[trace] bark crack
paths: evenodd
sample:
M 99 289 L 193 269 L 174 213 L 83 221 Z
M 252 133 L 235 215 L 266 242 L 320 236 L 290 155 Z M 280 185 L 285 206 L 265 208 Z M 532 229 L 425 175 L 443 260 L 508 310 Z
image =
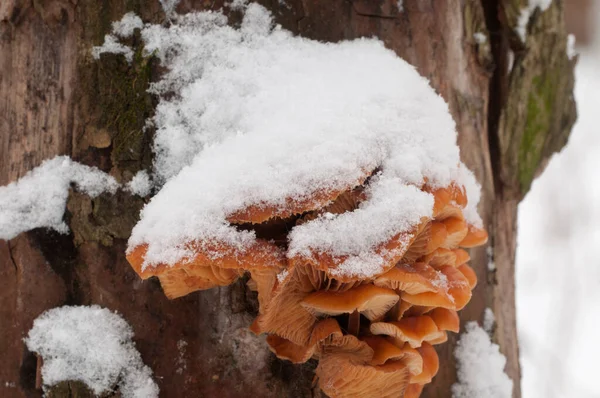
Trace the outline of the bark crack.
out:
M 488 141 L 494 186 L 495 193 L 501 196 L 503 191 L 503 186 L 501 176 L 502 167 L 501 160 L 499 130 L 499 125 L 502 112 L 506 99 L 506 95 L 508 88 L 508 59 L 507 57 L 509 45 L 507 32 L 505 27 L 500 19 L 501 7 L 500 1 L 496 0 L 481 0 L 482 7 L 485 15 L 485 20 L 489 34 L 494 67 L 489 87 L 488 120 Z

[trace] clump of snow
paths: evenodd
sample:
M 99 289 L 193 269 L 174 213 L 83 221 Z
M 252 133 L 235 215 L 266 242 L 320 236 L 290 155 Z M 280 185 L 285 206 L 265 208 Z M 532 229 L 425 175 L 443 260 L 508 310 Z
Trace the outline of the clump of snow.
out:
M 473 34 L 473 37 L 476 43 L 481 44 L 483 44 L 487 42 L 487 36 L 483 33 L 481 32 L 477 32 Z
M 397 3 L 396 4 L 399 12 L 403 12 L 404 10 L 403 0 L 397 0 Z
M 551 4 L 552 0 L 528 0 L 528 6 L 522 9 L 521 10 L 517 23 L 517 25 L 515 29 L 520 38 L 523 43 L 526 41 L 527 26 L 531 17 L 535 11 L 538 7 L 542 13 L 547 10 Z
M 481 187 L 472 171 L 469 170 L 464 164 L 460 164 L 454 177 L 455 181 L 464 186 L 468 200 L 467 206 L 463 210 L 463 214 L 466 221 L 470 224 L 478 228 L 483 228 L 483 222 L 479 214 L 477 209 L 481 196 Z
M 29 350 L 35 352 L 43 358 L 42 377 L 46 388 L 62 381 L 73 380 L 83 381 L 96 395 L 112 391 L 117 386 L 124 398 L 145 398 L 158 397 L 158 387 L 152 379 L 152 372 L 143 362 L 132 341 L 133 331 L 126 321 L 117 314 L 97 306 L 66 306 L 46 311 L 36 319 L 25 341 Z
M 405 185 L 402 180 L 391 176 L 385 177 L 381 175 L 373 179 L 367 190 L 367 199 L 354 211 L 341 214 L 329 219 L 323 217 L 293 228 L 289 235 L 290 244 L 288 252 L 290 256 L 301 255 L 309 258 L 313 253 L 326 252 L 334 256 L 352 256 L 344 262 L 332 273 L 366 278 L 381 273 L 386 262 L 385 257 L 376 253 L 377 246 L 401 232 L 407 232 L 419 224 L 422 217 L 432 217 L 433 196 L 413 186 Z M 401 253 L 407 249 L 408 240 L 398 249 Z
M 248 5 L 248 0 L 234 0 L 227 4 L 232 10 L 235 10 L 240 11 L 245 9 Z
M 126 13 L 120 21 L 116 21 L 112 23 L 112 29 L 114 34 L 118 36 L 123 38 L 127 38 L 133 35 L 135 29 L 141 29 L 144 25 L 142 21 L 139 16 L 132 12 L 128 12 L 130 13 Z
M 149 175 L 146 170 L 142 170 L 137 172 L 130 182 L 127 183 L 126 187 L 128 191 L 134 194 L 139 196 L 144 197 L 150 194 L 152 187 L 152 183 Z
M 323 43 L 294 36 L 273 24 L 270 13 L 258 4 L 248 4 L 239 30 L 227 25 L 227 19 L 221 12 L 201 12 L 174 16 L 171 26 L 147 25 L 141 31 L 147 53 L 155 54 L 169 71 L 150 89 L 161 98 L 153 122 L 157 129 L 154 145 L 155 156 L 155 180 L 164 187 L 143 210 L 141 220 L 134 229 L 129 242 L 129 249 L 141 244 L 149 244 L 144 266 L 160 263 L 174 264 L 190 255 L 187 244 L 192 241 L 203 243 L 220 242 L 244 252 L 256 239 L 253 232 L 239 230 L 226 221 L 228 216 L 249 206 L 283 207 L 294 201 L 303 201 L 323 192 L 342 191 L 354 186 L 375 169 L 382 170 L 368 188 L 369 198 L 357 211 L 339 216 L 323 217 L 294 228 L 289 237 L 290 254 L 305 254 L 324 250 L 349 257 L 340 272 L 371 274 L 381 268 L 382 253 L 375 253 L 375 248 L 396 235 L 409 232 L 425 217 L 431 217 L 433 197 L 416 189 L 426 180 L 433 187 L 443 187 L 460 178 L 470 184 L 469 175 L 460 164 L 455 127 L 445 102 L 413 68 L 376 40 L 364 39 L 338 43 Z M 471 220 L 477 223 L 479 217 L 466 210 Z M 475 210 L 478 196 L 468 200 Z
M 567 42 L 566 53 L 569 60 L 572 60 L 577 54 L 575 47 L 576 39 L 574 34 L 569 34 L 567 38 Z
M 496 268 L 496 264 L 495 266 L 493 247 L 490 245 L 489 245 L 486 250 L 487 257 L 488 259 L 487 268 L 490 272 L 495 270 Z
M 172 16 L 175 11 L 176 6 L 177 6 L 180 1 L 181 0 L 159 0 L 163 9 L 163 10 L 167 16 Z
M 491 335 L 492 332 L 495 324 L 495 316 L 493 312 L 490 308 L 486 308 L 484 311 L 483 324 L 483 329 L 489 334 L 487 335 Z
M 284 270 L 277 274 L 277 279 L 280 283 L 284 281 L 287 277 L 289 275 L 289 271 L 286 269 L 284 269 Z
M 104 36 L 104 42 L 102 46 L 97 46 L 93 47 L 92 51 L 92 55 L 95 59 L 99 59 L 101 54 L 106 53 L 123 54 L 129 64 L 133 59 L 133 50 L 129 47 L 119 43 L 118 39 L 114 34 L 109 34 Z
M 491 342 L 488 334 L 475 322 L 468 322 L 458 342 L 454 353 L 457 360 L 457 372 L 458 382 L 452 386 L 452 398 L 512 398 L 513 382 L 504 371 L 506 359 L 499 349 L 498 345 Z
M 104 192 L 115 193 L 119 185 L 114 178 L 96 168 L 83 165 L 72 161 L 68 156 L 58 156 L 50 160 L 47 160 L 17 181 L 6 186 L 0 187 L 0 239 L 12 239 L 20 233 L 36 228 L 44 227 L 51 228 L 61 233 L 68 233 L 68 227 L 63 220 L 64 212 L 70 186 L 73 182 L 77 189 L 94 198 Z

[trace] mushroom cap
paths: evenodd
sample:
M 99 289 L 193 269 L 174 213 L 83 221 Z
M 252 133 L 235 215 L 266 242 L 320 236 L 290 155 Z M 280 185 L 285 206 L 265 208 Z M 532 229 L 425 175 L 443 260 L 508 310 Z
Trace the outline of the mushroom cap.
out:
M 448 339 L 448 336 L 446 331 L 439 331 L 438 335 L 435 337 L 427 340 L 426 342 L 432 345 L 436 345 L 445 343 Z
M 400 346 L 385 338 L 380 336 L 368 336 L 363 338 L 363 339 L 374 351 L 373 359 L 371 361 L 371 365 L 382 365 L 389 361 L 401 361 L 409 368 L 409 372 L 412 376 L 421 373 L 423 364 L 422 357 L 416 350 L 406 343 Z
M 294 363 L 303 363 L 309 360 L 315 353 L 318 348 L 319 343 L 331 338 L 340 338 L 343 334 L 336 320 L 332 318 L 328 318 L 321 321 L 316 324 L 313 330 L 308 344 L 304 346 L 296 344 L 284 338 L 274 335 L 267 336 L 266 340 L 270 349 L 278 358 L 288 360 Z
M 439 335 L 439 331 L 432 318 L 426 315 L 404 318 L 398 321 L 388 322 L 380 322 L 372 323 L 369 330 L 375 335 L 387 335 L 393 337 L 396 342 L 408 343 L 412 348 L 420 347 L 423 341 L 430 339 L 435 338 Z
M 358 179 L 342 187 L 335 189 L 326 189 L 302 196 L 300 199 L 294 198 L 285 198 L 285 205 L 278 204 L 258 203 L 250 205 L 227 216 L 227 221 L 233 224 L 241 224 L 246 223 L 259 224 L 273 218 L 284 218 L 323 208 L 334 201 L 345 192 L 350 191 L 354 188 L 364 184 L 367 178 L 372 174 L 373 170 L 364 170 L 362 176 Z
M 188 243 L 186 246 L 194 255 L 171 265 L 162 263 L 151 266 L 144 267 L 144 262 L 148 248 L 146 244 L 138 245 L 126 255 L 128 261 L 139 276 L 143 279 L 153 276 L 157 276 L 175 269 L 186 268 L 190 273 L 197 267 L 213 266 L 226 269 L 284 268 L 285 262 L 285 256 L 283 251 L 273 243 L 257 239 L 249 248 L 242 250 L 229 244 L 218 242 L 203 242 L 197 241 Z
M 430 228 L 430 239 L 427 246 L 426 250 L 426 254 L 428 254 L 440 247 L 446 242 L 448 234 L 446 227 L 443 222 L 436 221 L 432 221 Z
M 334 316 L 346 313 L 350 313 L 357 311 L 363 314 L 370 320 L 377 319 L 385 314 L 399 300 L 399 296 L 392 290 L 376 286 L 369 284 L 365 284 L 343 292 L 319 291 L 306 296 L 301 302 L 302 306 L 314 315 L 330 315 Z
M 191 277 L 182 269 L 178 269 L 158 276 L 163 292 L 168 299 L 173 299 L 181 297 L 198 290 L 202 290 L 209 289 L 216 286 L 213 282 L 199 277 Z
M 431 382 L 432 378 L 436 375 L 439 369 L 439 359 L 436 351 L 434 347 L 428 343 L 424 342 L 421 347 L 417 348 L 417 351 L 420 353 L 423 360 L 423 371 L 419 375 L 411 376 L 410 383 L 425 384 Z
M 422 261 L 427 263 L 434 268 L 438 268 L 444 265 L 450 265 L 454 266 L 457 260 L 456 255 L 453 250 L 448 249 L 440 247 L 424 257 Z
M 449 308 L 458 310 L 462 309 L 470 300 L 472 294 L 469 281 L 458 268 L 450 266 L 443 266 L 440 270 L 446 277 L 448 281 L 448 293 L 453 297 L 456 308 Z
M 343 283 L 354 282 L 364 280 L 364 276 L 345 274 L 337 272 L 338 267 L 351 257 L 348 255 L 334 255 L 333 253 L 311 250 L 310 254 L 306 255 L 302 254 L 297 254 L 289 258 L 289 263 L 292 267 L 301 264 L 310 265 L 316 270 L 324 271 L 328 277 Z M 373 250 L 376 256 L 381 257 L 383 265 L 379 274 L 385 273 L 401 260 L 416 237 L 418 232 L 421 228 L 422 223 L 409 231 L 396 234 L 385 242 L 379 245 Z
M 296 221 L 296 225 L 300 225 L 317 218 L 321 215 L 326 213 L 337 214 L 342 214 L 346 212 L 353 211 L 358 208 L 359 204 L 366 199 L 366 195 L 364 193 L 364 186 L 358 186 L 350 191 L 346 191 L 339 195 L 333 202 L 322 208 L 306 213 Z
M 456 259 L 455 266 L 459 266 L 466 263 L 470 261 L 470 257 L 469 253 L 465 250 L 458 248 L 460 249 L 454 249 L 453 251 L 455 255 Z
M 253 290 L 258 292 L 259 310 L 260 312 L 273 296 L 275 286 L 278 280 L 277 277 L 280 269 L 272 268 L 267 268 L 265 269 L 256 269 L 250 270 L 251 279 L 248 282 L 248 286 Z
M 447 249 L 452 249 L 457 248 L 462 241 L 467 236 L 468 230 L 467 223 L 461 218 L 451 217 L 442 221 L 442 222 L 446 228 L 447 236 L 445 242 L 440 246 Z
M 451 309 L 456 309 L 454 297 L 449 294 L 449 292 L 443 289 L 439 289 L 438 291 L 434 292 L 428 292 L 412 295 L 405 293 L 401 293 L 401 299 L 414 305 L 422 306 L 427 307 L 441 307 Z
M 428 314 L 432 319 L 436 325 L 439 330 L 450 331 L 458 333 L 460 329 L 460 320 L 457 311 L 444 308 L 435 308 Z
M 427 187 L 425 191 L 430 191 L 434 197 L 434 203 L 433 214 L 436 219 L 444 219 L 444 211 L 449 206 L 457 208 L 464 208 L 467 204 L 468 201 L 465 188 L 454 183 L 447 187 L 437 189 L 431 192 Z
M 423 222 L 419 227 L 417 234 L 414 240 L 406 252 L 403 256 L 401 260 L 402 263 L 414 263 L 421 257 L 427 253 L 431 236 L 431 222 Z
M 486 231 L 469 224 L 468 227 L 468 231 L 466 235 L 459 244 L 459 246 L 467 248 L 471 248 L 475 247 L 480 246 L 486 243 L 488 239 L 488 235 Z
M 470 286 L 471 291 L 472 290 L 476 287 L 477 283 L 477 277 L 475 272 L 468 264 L 464 263 L 458 267 L 458 269 L 465 277 L 468 281 Z
M 436 283 L 439 278 L 438 273 L 426 263 L 416 263 L 412 264 L 398 264 L 387 272 L 381 275 L 374 280 L 374 285 L 405 292 L 409 294 L 416 294 L 438 290 Z
M 270 301 L 264 306 L 264 310 L 260 313 L 253 323 L 250 329 L 256 334 L 265 333 L 274 334 L 286 339 L 300 346 L 306 346 L 309 341 L 313 327 L 318 319 L 299 304 L 308 293 L 301 290 L 294 284 L 289 284 L 286 289 L 282 289 L 276 292 Z
M 424 386 L 423 384 L 416 384 L 410 383 L 407 387 L 403 398 L 419 398 L 423 390 Z

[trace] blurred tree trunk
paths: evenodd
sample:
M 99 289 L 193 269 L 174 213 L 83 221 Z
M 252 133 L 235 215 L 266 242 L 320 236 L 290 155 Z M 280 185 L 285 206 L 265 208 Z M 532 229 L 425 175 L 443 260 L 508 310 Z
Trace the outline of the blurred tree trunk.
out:
M 448 102 L 457 125 L 463 160 L 476 174 L 483 187 L 480 211 L 490 233 L 490 248 L 473 249 L 472 262 L 480 280 L 471 302 L 461 314 L 461 320 L 482 320 L 485 307 L 493 308 L 498 323 L 493 336 L 508 359 L 506 371 L 515 382 L 514 397 L 520 397 L 518 349 L 515 321 L 514 270 L 517 204 L 548 157 L 564 145 L 576 115 L 572 93 L 574 60 L 568 60 L 562 1 L 555 0 L 547 11 L 532 13 L 524 44 L 513 30 L 526 0 L 404 0 L 401 13 L 395 0 L 262 0 L 283 27 L 305 37 L 329 42 L 374 35 L 417 69 Z M 164 297 L 157 281 L 140 281 L 123 258 L 127 239 L 145 200 L 123 193 L 94 199 L 72 192 L 69 199 L 67 219 L 73 233 L 65 236 L 39 229 L 25 233 L 10 241 L 0 241 L 0 397 L 41 397 L 36 385 L 36 358 L 21 342 L 37 316 L 45 310 L 59 305 L 96 304 L 118 311 L 133 326 L 137 347 L 152 370 L 164 397 L 306 397 L 323 395 L 312 385 L 314 363 L 298 366 L 274 359 L 262 340 L 246 330 L 257 308 L 243 281 L 230 287 L 199 292 L 171 302 Z M 107 55 L 96 61 L 91 58 L 90 47 L 101 44 L 112 23 L 129 10 L 138 13 L 144 21 L 159 23 L 165 19 L 158 1 L 3 0 L 0 6 L 0 186 L 15 180 L 44 160 L 61 154 L 111 173 L 121 181 L 128 181 L 136 171 L 151 168 L 151 132 L 143 133 L 144 120 L 153 113 L 154 99 L 144 91 L 159 72 L 153 62 L 137 57 L 131 66 L 118 56 Z M 422 394 L 427 397 L 446 397 L 457 376 L 452 352 L 458 336 L 438 348 L 441 360 L 440 373 Z M 179 12 L 223 7 L 223 1 L 184 0 L 178 7 Z M 77 396 L 70 386 L 62 396 Z M 493 257 L 495 268 L 488 268 L 489 257 Z

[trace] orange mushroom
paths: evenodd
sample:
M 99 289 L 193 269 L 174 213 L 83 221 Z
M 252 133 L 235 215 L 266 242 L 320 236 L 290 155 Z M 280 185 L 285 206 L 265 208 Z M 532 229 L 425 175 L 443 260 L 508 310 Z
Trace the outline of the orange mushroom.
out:
M 431 267 L 425 263 L 416 263 L 412 264 L 399 264 L 385 273 L 376 278 L 373 283 L 377 286 L 379 286 L 405 292 L 409 294 L 417 294 L 426 292 L 430 292 L 438 290 L 439 274 Z
M 343 292 L 318 291 L 307 296 L 301 301 L 301 305 L 314 315 L 339 315 L 345 313 L 352 313 L 356 311 L 362 314 L 370 320 L 374 320 L 379 318 L 385 314 L 388 310 L 398 302 L 399 296 L 392 290 L 372 285 L 362 285 Z
M 477 277 L 475 271 L 466 263 L 459 266 L 458 269 L 465 277 L 468 280 L 471 291 L 472 290 L 476 287 L 477 283 Z
M 423 371 L 419 374 L 410 378 L 410 383 L 425 384 L 431 382 L 432 378 L 436 375 L 439 369 L 439 358 L 436 351 L 433 346 L 428 343 L 423 343 L 421 347 L 417 348 L 418 352 L 421 354 L 423 361 Z
M 459 244 L 459 246 L 467 248 L 471 248 L 485 244 L 488 240 L 488 236 L 487 232 L 483 229 L 478 228 L 472 225 L 468 225 L 468 231 L 466 235 Z
M 423 341 L 436 338 L 440 335 L 439 330 L 432 318 L 426 315 L 404 318 L 398 321 L 388 322 L 380 322 L 372 323 L 369 330 L 375 335 L 386 335 L 392 337 L 397 344 L 404 343 L 408 343 L 412 348 L 420 347 Z

